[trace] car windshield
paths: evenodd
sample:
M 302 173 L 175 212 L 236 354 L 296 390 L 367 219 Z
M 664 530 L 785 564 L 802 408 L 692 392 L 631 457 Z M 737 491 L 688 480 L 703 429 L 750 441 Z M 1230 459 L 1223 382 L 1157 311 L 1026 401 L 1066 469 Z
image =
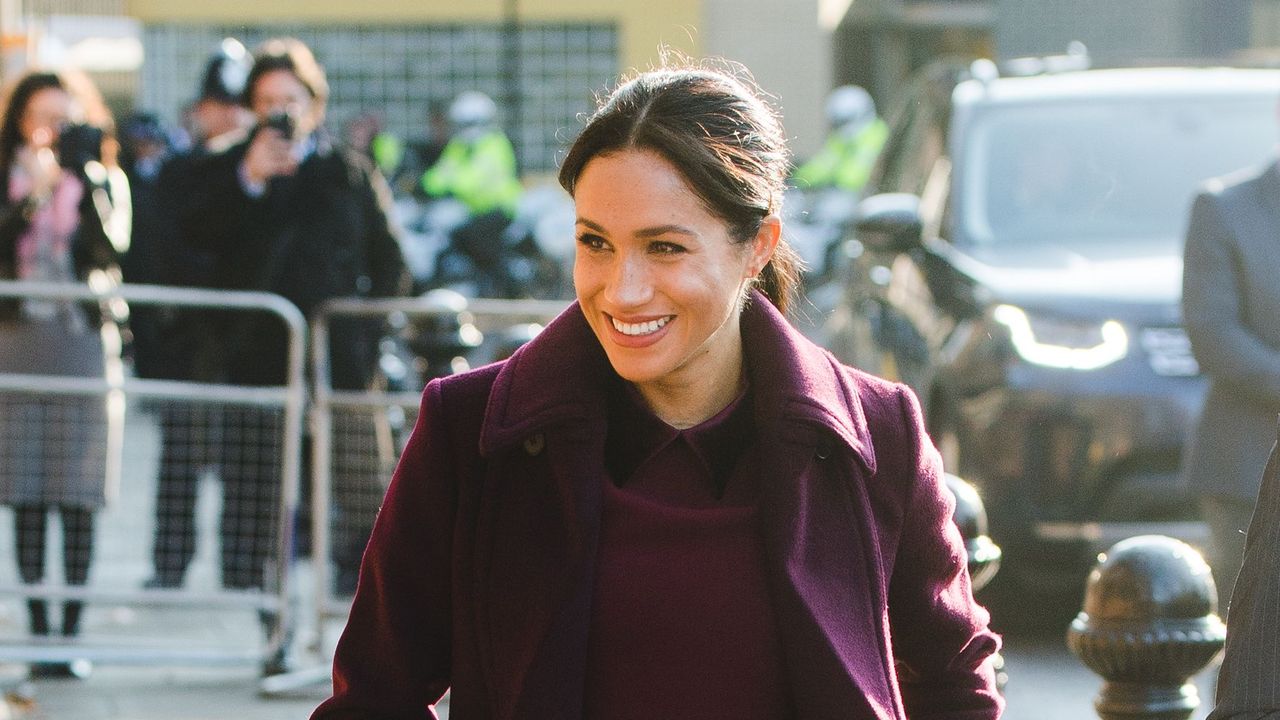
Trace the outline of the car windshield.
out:
M 1191 199 L 1203 180 L 1264 160 L 1276 142 L 1275 97 L 1183 96 L 1154 99 L 1113 98 L 1081 102 L 995 106 L 975 115 L 959 167 L 959 222 L 962 238 L 979 246 L 1004 246 L 1043 243 L 1071 246 L 1113 241 L 1168 242 L 1174 249 L 1180 244 Z

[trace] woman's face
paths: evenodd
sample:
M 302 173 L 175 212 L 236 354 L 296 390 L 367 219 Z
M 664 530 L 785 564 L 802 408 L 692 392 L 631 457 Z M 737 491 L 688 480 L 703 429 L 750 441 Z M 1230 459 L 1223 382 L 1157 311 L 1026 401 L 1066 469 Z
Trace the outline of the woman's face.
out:
M 19 122 L 19 129 L 25 143 L 34 148 L 51 147 L 63 128 L 69 121 L 71 109 L 70 96 L 63 90 L 55 88 L 45 88 L 35 92 L 30 98 Z
M 711 383 L 718 377 L 736 377 L 742 354 L 738 318 L 744 282 L 758 273 L 776 245 L 776 220 L 767 223 L 775 232 L 762 231 L 752 243 L 734 244 L 724 221 L 709 212 L 673 164 L 651 151 L 627 150 L 595 157 L 585 165 L 575 185 L 577 247 L 574 280 L 577 297 L 587 320 L 619 375 L 643 388 L 649 384 Z

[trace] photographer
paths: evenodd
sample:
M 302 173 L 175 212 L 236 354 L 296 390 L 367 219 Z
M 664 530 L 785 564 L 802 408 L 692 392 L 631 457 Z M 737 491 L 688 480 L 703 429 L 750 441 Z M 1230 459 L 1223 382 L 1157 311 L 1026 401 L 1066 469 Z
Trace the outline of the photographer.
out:
M 128 189 L 115 162 L 111 117 L 87 77 L 72 73 L 26 72 L 11 85 L 4 99 L 0 136 L 0 279 L 78 283 L 93 278 L 98 285 L 119 282 L 119 256 L 128 246 Z M 0 502 L 13 508 L 18 571 L 24 584 L 43 582 L 48 515 L 55 510 L 61 517 L 64 580 L 72 586 L 87 582 L 93 546 L 94 511 L 105 503 L 105 441 L 108 419 L 103 398 L 70 396 L 33 398 L 7 392 L 0 404 Z M 101 378 L 108 364 L 120 360 L 105 353 L 103 338 L 116 330 L 111 316 L 75 302 L 25 300 L 0 304 L 0 372 Z M 82 601 L 65 601 L 59 630 L 52 629 L 46 599 L 28 599 L 30 633 L 34 636 L 79 634 Z M 40 676 L 83 676 L 88 663 L 35 663 L 31 673 Z
M 213 286 L 226 289 L 268 291 L 282 295 L 308 315 L 325 299 L 342 296 L 394 296 L 407 291 L 407 274 L 390 218 L 391 197 L 385 182 L 364 157 L 337 146 L 322 126 L 328 89 L 323 71 L 305 45 L 294 39 L 272 39 L 260 46 L 248 77 L 244 100 L 258 121 L 241 142 L 201 161 L 202 190 L 180 211 L 179 230 L 185 243 L 211 253 Z M 277 419 L 262 410 L 228 410 L 227 423 L 244 441 L 223 451 L 223 585 L 234 588 L 263 588 L 266 561 L 271 550 L 280 480 L 278 450 L 270 443 Z M 229 382 L 247 385 L 277 385 L 286 382 L 286 333 L 272 317 L 240 315 L 223 330 L 221 354 Z M 341 389 L 362 389 L 369 383 L 376 357 L 377 327 L 364 323 L 333 324 L 333 382 Z M 367 532 L 355 532 L 337 559 L 340 579 L 354 573 Z M 376 500 L 346 526 L 371 526 Z M 346 485 L 342 467 L 335 468 L 336 493 L 341 510 Z M 381 484 L 373 481 L 380 500 Z

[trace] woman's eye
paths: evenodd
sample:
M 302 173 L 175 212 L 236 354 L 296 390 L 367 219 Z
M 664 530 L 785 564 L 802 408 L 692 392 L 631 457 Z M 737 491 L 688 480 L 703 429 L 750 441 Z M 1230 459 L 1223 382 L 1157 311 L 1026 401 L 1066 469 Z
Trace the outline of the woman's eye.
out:
M 606 245 L 604 239 L 598 235 L 590 234 L 583 234 L 578 237 L 577 242 L 590 250 L 599 250 L 604 249 Z
M 651 243 L 650 248 L 653 253 L 668 255 L 683 253 L 685 250 L 684 246 L 672 242 L 662 241 Z

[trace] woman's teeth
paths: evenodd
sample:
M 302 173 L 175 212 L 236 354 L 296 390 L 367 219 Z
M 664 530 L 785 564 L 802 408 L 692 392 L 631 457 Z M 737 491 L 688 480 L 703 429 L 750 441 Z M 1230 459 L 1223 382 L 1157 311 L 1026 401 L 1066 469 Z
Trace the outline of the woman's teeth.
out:
M 632 336 L 647 335 L 655 332 L 667 324 L 672 316 L 666 316 L 659 319 L 641 323 L 623 323 L 615 318 L 611 318 L 612 324 L 617 331 L 625 335 Z

